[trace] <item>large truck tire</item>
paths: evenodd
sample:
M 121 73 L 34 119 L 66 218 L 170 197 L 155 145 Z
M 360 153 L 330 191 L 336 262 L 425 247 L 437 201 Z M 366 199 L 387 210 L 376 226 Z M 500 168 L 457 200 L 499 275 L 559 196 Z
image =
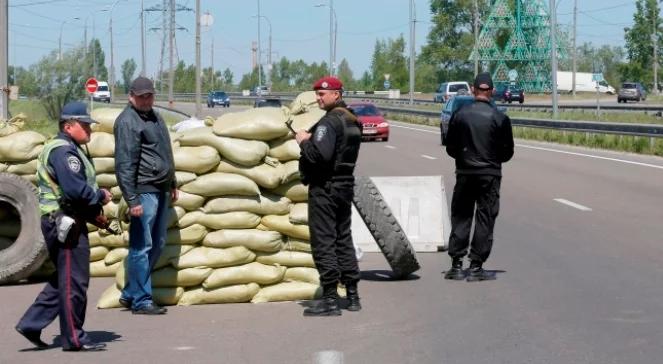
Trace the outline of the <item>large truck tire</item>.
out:
M 380 248 L 391 268 L 396 279 L 404 279 L 420 268 L 415 252 L 406 235 L 375 185 L 369 177 L 359 177 L 355 178 L 354 197 L 354 205 Z
M 26 278 L 40 267 L 47 257 L 48 253 L 46 248 L 41 230 L 41 225 L 36 188 L 28 181 L 17 175 L 6 173 L 0 173 L 0 200 L 12 206 L 19 213 L 21 228 L 19 235 L 11 246 L 0 251 L 0 284 L 11 283 Z

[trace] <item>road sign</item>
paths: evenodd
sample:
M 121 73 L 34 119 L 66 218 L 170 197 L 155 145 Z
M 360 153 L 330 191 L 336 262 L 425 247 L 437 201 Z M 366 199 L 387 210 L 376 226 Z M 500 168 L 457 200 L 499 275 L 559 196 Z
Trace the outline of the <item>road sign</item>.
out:
M 91 94 L 97 91 L 98 83 L 96 79 L 94 78 L 90 78 L 86 81 L 85 85 L 86 91 Z
M 508 73 L 509 80 L 513 82 L 516 81 L 517 77 L 518 77 L 518 73 L 516 69 L 511 69 Z
M 383 84 L 385 90 L 388 90 L 390 87 L 390 81 L 386 80 L 385 80 Z

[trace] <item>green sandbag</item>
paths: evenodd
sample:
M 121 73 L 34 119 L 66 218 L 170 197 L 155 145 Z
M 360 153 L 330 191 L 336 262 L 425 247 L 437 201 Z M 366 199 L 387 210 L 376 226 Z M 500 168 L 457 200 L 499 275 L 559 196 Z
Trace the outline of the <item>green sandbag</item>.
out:
M 37 170 L 37 166 L 38 162 L 36 158 L 33 160 L 28 162 L 15 164 L 8 164 L 6 172 L 9 173 L 22 175 L 29 174 L 35 174 Z
M 275 252 L 280 251 L 283 246 L 283 236 L 279 232 L 273 231 L 265 231 L 254 229 L 225 229 L 214 231 L 207 234 L 201 243 L 205 246 L 219 248 L 227 248 L 235 246 L 243 246 L 253 251 L 266 252 Z
M 212 230 L 229 229 L 247 229 L 256 227 L 260 223 L 261 219 L 258 215 L 249 212 L 243 211 L 230 212 L 217 214 L 209 214 L 199 211 L 195 211 L 187 214 L 181 220 L 181 225 L 184 226 L 195 223 L 200 224 Z
M 289 217 L 289 221 L 293 224 L 301 224 L 308 225 L 308 203 L 298 203 L 292 205 L 290 210 Z
M 109 248 L 128 247 L 128 232 L 124 231 L 121 235 L 102 235 L 107 233 L 102 233 L 99 229 L 98 231 L 90 232 L 88 236 L 90 247 L 100 246 L 104 246 Z
M 195 224 L 182 229 L 176 228 L 168 229 L 166 239 L 166 244 L 171 245 L 176 245 L 180 244 L 185 245 L 190 245 L 195 244 L 203 240 L 203 239 L 207 233 L 207 229 L 203 226 L 199 224 Z
M 290 204 L 290 200 L 286 197 L 268 193 L 264 193 L 257 197 L 237 196 L 227 196 L 211 199 L 206 203 L 202 210 L 207 213 L 219 213 L 235 211 L 246 211 L 261 215 L 281 215 L 289 213 Z
M 90 141 L 87 145 L 87 149 L 91 157 L 95 158 L 104 157 L 114 157 L 114 152 L 115 142 L 113 134 L 105 132 L 93 132 L 90 137 Z
M 225 249 L 204 247 L 196 247 L 182 256 L 171 259 L 171 265 L 178 269 L 197 267 L 207 267 L 216 268 L 246 264 L 255 260 L 256 254 L 242 246 L 238 246 Z
M 183 255 L 195 247 L 192 245 L 166 245 L 163 249 L 159 258 L 155 264 L 154 269 L 158 269 L 170 265 L 170 260 L 177 257 Z
M 284 301 L 307 300 L 311 300 L 321 296 L 321 290 L 318 285 L 304 282 L 292 281 L 290 282 L 285 282 L 274 285 L 261 288 L 259 292 L 255 295 L 251 301 L 253 303 L 258 303 Z
M 309 241 L 307 240 L 298 239 L 290 237 L 288 237 L 286 242 L 284 244 L 284 250 L 293 251 L 307 252 L 310 253 L 311 251 L 311 246 Z
M 249 302 L 260 289 L 259 285 L 255 283 L 250 283 L 248 284 L 244 284 L 224 287 L 208 290 L 201 287 L 185 291 L 177 305 L 217 304 L 215 303 L 236 303 Z
M 121 262 L 117 262 L 111 265 L 106 265 L 103 259 L 99 261 L 91 262 L 90 265 L 90 277 L 114 277 L 118 269 L 121 265 Z
M 285 280 L 305 282 L 313 284 L 318 285 L 320 284 L 319 275 L 317 269 L 308 267 L 291 267 L 286 270 L 284 278 Z
M 182 146 L 199 146 L 204 145 L 212 147 L 216 149 L 220 155 L 229 160 L 244 166 L 254 166 L 260 163 L 268 153 L 269 147 L 265 142 L 257 140 L 249 140 L 218 136 L 213 133 L 211 128 L 195 128 L 180 133 L 179 141 Z
M 104 259 L 105 264 L 108 265 L 112 265 L 123 260 L 128 254 L 128 249 L 126 248 L 116 248 L 111 250 L 106 254 L 106 255 Z
M 97 246 L 95 247 L 91 247 L 90 250 L 90 262 L 98 261 L 100 260 L 104 260 L 105 257 L 109 250 L 108 248 L 101 246 Z
M 212 289 L 220 287 L 241 284 L 256 283 L 262 285 L 267 285 L 276 283 L 282 280 L 286 271 L 286 267 L 265 265 L 257 262 L 253 262 L 245 265 L 238 266 L 215 269 L 201 285 L 206 289 Z
M 92 159 L 93 165 L 94 163 L 95 170 L 97 174 L 108 173 L 114 173 L 115 166 L 115 162 L 114 158 L 110 157 L 98 157 Z
M 308 200 L 308 187 L 304 185 L 299 180 L 286 183 L 276 188 L 271 190 L 272 193 L 289 198 L 293 202 L 304 202 Z
M 251 167 L 244 166 L 222 159 L 217 168 L 217 172 L 232 173 L 242 175 L 252 180 L 261 187 L 271 189 L 278 187 L 283 182 L 281 182 L 284 178 L 284 167 L 280 163 L 276 166 L 274 166 L 264 163 Z
M 179 187 L 190 182 L 191 182 L 197 178 L 197 176 L 195 173 L 182 171 L 176 171 L 176 176 L 177 186 Z
M 294 160 L 298 160 L 301 150 L 295 139 L 287 138 L 289 139 L 280 139 L 270 142 L 269 156 L 277 159 L 282 162 Z
M 176 170 L 190 172 L 198 174 L 202 174 L 207 172 L 216 168 L 220 160 L 219 152 L 212 147 L 204 145 L 203 146 L 193 147 L 180 147 L 173 150 L 174 161 Z
M 96 132 L 100 132 L 113 133 L 114 123 L 117 118 L 124 109 L 118 108 L 113 108 L 103 107 L 99 108 L 95 107 L 90 113 L 92 119 L 98 122 L 98 124 L 92 124 L 92 130 Z
M 311 253 L 289 251 L 282 251 L 275 253 L 259 253 L 256 258 L 257 262 L 269 265 L 279 264 L 280 265 L 290 267 L 315 267 L 315 266 Z
M 289 111 L 286 107 L 281 108 L 259 108 L 249 109 L 241 112 L 224 114 L 217 118 L 213 126 L 213 130 L 215 135 L 254 140 L 259 140 L 268 141 L 282 136 L 288 134 L 288 129 L 285 123 L 288 119 Z
M 46 137 L 39 133 L 34 131 L 19 131 L 0 138 L 0 161 L 5 162 L 22 162 L 35 160 L 43 149 L 43 145 L 46 141 Z
M 301 114 L 307 112 L 311 110 L 319 110 L 319 107 L 317 103 L 317 99 L 315 91 L 306 91 L 297 95 L 295 99 L 291 103 L 289 107 L 291 114 L 296 115 Z
M 184 288 L 179 287 L 175 288 L 152 288 L 152 297 L 155 303 L 159 305 L 176 305 L 184 293 Z M 121 292 L 116 285 L 113 284 L 103 292 L 97 304 L 97 308 L 101 309 L 114 308 L 118 308 L 122 307 L 119 302 L 119 298 L 121 297 Z
M 179 206 L 183 208 L 187 211 L 192 211 L 202 207 L 205 202 L 205 197 L 179 190 L 178 193 L 178 200 L 173 203 L 175 206 Z
M 292 237 L 306 240 L 310 240 L 310 234 L 308 225 L 295 225 L 291 223 L 289 219 L 289 215 L 268 215 L 262 217 L 261 224 L 267 227 L 271 230 L 277 231 L 285 235 Z
M 205 197 L 230 195 L 253 196 L 258 196 L 260 192 L 259 188 L 255 182 L 248 178 L 240 175 L 228 173 L 216 172 L 199 176 L 195 181 L 182 186 L 180 190 Z
M 202 267 L 197 267 L 181 269 L 179 270 L 172 267 L 166 267 L 152 272 L 151 276 L 152 286 L 155 287 L 191 287 L 198 286 L 209 277 L 213 270 L 212 268 Z

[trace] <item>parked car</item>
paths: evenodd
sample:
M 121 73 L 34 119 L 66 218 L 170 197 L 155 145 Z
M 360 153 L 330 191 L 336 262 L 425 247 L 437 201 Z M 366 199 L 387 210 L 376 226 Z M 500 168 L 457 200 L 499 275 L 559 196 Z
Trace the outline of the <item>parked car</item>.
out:
M 630 100 L 639 101 L 637 102 L 646 100 L 647 95 L 644 87 L 640 83 L 636 82 L 624 82 L 618 93 L 618 103 L 624 102 L 625 103 Z
M 257 86 L 253 89 L 251 90 L 250 95 L 253 96 L 260 96 L 269 95 L 270 93 L 269 89 L 267 86 L 261 85 L 262 86 Z
M 229 107 L 230 105 L 230 98 L 225 92 L 221 91 L 211 91 L 208 93 L 207 102 L 207 107 L 212 108 L 216 105 L 220 105 L 224 107 Z
M 277 98 L 256 98 L 254 102 L 254 108 L 265 107 L 281 107 L 282 105 L 281 99 Z
M 452 98 L 446 103 L 442 109 L 441 114 L 440 126 L 441 138 L 441 144 L 446 146 L 446 137 L 448 129 L 449 123 L 455 112 L 459 110 L 463 107 L 474 102 L 475 100 L 474 96 L 463 95 L 459 95 Z M 491 105 L 496 108 L 502 113 L 506 113 L 506 107 L 502 106 L 497 106 L 492 99 Z
M 379 140 L 387 142 L 389 138 L 389 125 L 385 118 L 383 113 L 372 103 L 353 103 L 348 105 L 348 108 L 354 112 L 362 126 L 362 138 L 368 140 Z
M 111 95 L 109 86 L 107 82 L 103 81 L 99 81 L 98 84 L 97 89 L 92 95 L 92 97 L 93 101 L 97 101 L 109 103 L 111 102 Z
M 447 82 L 443 83 L 439 86 L 433 99 L 434 102 L 444 103 L 448 101 L 452 97 L 458 94 L 463 94 L 470 95 L 470 87 L 468 83 L 464 81 L 456 81 L 454 82 Z
M 520 102 L 518 103 L 523 104 L 525 99 L 524 89 L 518 87 L 513 85 L 498 85 L 495 89 L 493 96 L 493 100 L 496 101 L 498 100 L 504 103 L 506 102 L 511 103 L 514 101 Z

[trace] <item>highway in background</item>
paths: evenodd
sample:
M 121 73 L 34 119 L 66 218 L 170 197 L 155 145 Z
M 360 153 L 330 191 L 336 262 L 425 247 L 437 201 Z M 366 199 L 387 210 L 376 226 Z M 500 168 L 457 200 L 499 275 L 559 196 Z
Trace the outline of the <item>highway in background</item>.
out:
M 504 166 L 500 215 L 496 223 L 494 251 L 485 268 L 499 272 L 497 281 L 472 283 L 445 281 L 440 273 L 450 265 L 446 253 L 419 253 L 422 269 L 409 281 L 390 281 L 387 264 L 379 254 L 368 254 L 360 264 L 364 276 L 359 288 L 365 310 L 335 318 L 302 318 L 302 306 L 297 303 L 214 305 L 171 308 L 165 317 L 141 317 L 122 310 L 97 310 L 92 308 L 103 290 L 114 282 L 110 279 L 93 279 L 86 327 L 97 339 L 110 341 L 108 352 L 93 354 L 70 354 L 54 349 L 43 352 L 19 352 L 30 345 L 13 331 L 13 325 L 31 302 L 42 285 L 0 286 L 4 302 L 0 309 L 0 362 L 25 362 L 111 363 L 143 361 L 166 363 L 315 363 L 317 358 L 343 358 L 345 363 L 602 363 L 657 363 L 663 355 L 663 198 L 663 159 L 517 140 L 515 158 Z M 443 175 L 449 201 L 455 180 L 453 163 L 440 146 L 438 129 L 393 122 L 389 143 L 373 142 L 362 144 L 357 174 L 375 176 Z M 49 343 L 57 332 L 57 321 L 42 335 Z M 208 110 L 216 114 L 239 108 Z

